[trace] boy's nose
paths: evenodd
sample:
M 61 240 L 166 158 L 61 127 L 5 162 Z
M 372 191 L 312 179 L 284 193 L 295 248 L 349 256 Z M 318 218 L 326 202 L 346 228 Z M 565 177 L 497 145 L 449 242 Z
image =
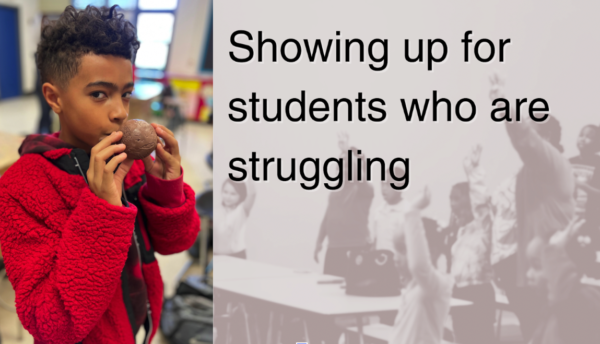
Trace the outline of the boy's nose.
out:
M 110 120 L 113 122 L 121 123 L 125 121 L 128 116 L 128 113 L 124 106 L 121 105 L 117 105 L 113 110 L 110 115 Z

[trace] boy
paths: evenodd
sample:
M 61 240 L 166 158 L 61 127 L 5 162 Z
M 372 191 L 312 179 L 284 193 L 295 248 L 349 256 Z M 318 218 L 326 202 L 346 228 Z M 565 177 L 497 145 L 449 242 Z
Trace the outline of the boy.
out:
M 60 118 L 61 132 L 51 135 L 33 135 L 26 138 L 20 149 L 21 158 L 0 180 L 0 240 L 5 260 L 7 274 L 15 291 L 18 315 L 23 325 L 39 343 L 134 343 L 136 334 L 143 325 L 145 329 L 145 344 L 152 340 L 160 320 L 163 286 L 154 253 L 171 254 L 185 250 L 193 244 L 199 230 L 199 219 L 196 213 L 194 192 L 183 181 L 178 144 L 172 133 L 162 126 L 153 125 L 157 133 L 167 144 L 158 144 L 154 161 L 149 157 L 140 162 L 127 159 L 124 145 L 116 144 L 122 136 L 121 128 L 128 116 L 129 100 L 133 88 L 132 59 L 139 46 L 134 26 L 114 9 L 89 7 L 79 12 L 69 5 L 58 21 L 44 28 L 37 53 L 37 64 L 42 76 L 44 98 Z
M 429 189 L 425 189 L 421 195 L 411 202 L 406 202 L 404 227 L 396 231 L 394 237 L 396 267 L 404 277 L 406 287 L 403 292 L 390 343 L 398 344 L 441 343 L 445 319 L 449 312 L 453 283 L 452 277 L 435 269 L 431 261 L 428 245 L 420 212 L 427 207 L 430 201 Z

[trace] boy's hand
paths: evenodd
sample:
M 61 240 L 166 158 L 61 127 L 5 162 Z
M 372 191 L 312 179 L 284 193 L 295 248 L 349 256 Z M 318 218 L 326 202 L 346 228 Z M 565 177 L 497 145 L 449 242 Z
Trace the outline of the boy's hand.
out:
M 106 137 L 91 149 L 90 164 L 87 174 L 88 183 L 91 190 L 96 196 L 115 206 L 122 206 L 121 198 L 123 181 L 134 161 L 127 158 L 126 153 L 122 153 L 125 148 L 124 144 L 113 145 L 122 138 L 123 132 L 115 132 Z M 108 163 L 105 161 L 113 157 Z M 121 154 L 114 156 L 120 152 Z M 118 165 L 118 170 L 116 171 Z
M 159 138 L 156 150 L 156 158 L 154 162 L 150 156 L 143 159 L 146 172 L 158 178 L 166 180 L 171 180 L 179 178 L 181 175 L 181 158 L 179 152 L 178 142 L 171 131 L 164 126 L 153 123 L 151 125 L 153 126 Z M 164 146 L 160 140 L 161 137 L 164 140 L 165 144 Z

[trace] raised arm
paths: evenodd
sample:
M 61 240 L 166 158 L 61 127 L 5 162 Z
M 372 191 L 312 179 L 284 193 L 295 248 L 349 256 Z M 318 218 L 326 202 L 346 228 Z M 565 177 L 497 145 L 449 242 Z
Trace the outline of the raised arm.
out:
M 255 202 L 256 196 L 256 191 L 254 183 L 250 180 L 249 179 L 246 183 L 247 191 L 247 196 L 243 204 L 244 209 L 247 215 L 249 215 L 249 214 L 252 209 Z
M 553 155 L 559 153 L 551 144 L 543 139 L 538 133 L 533 126 L 534 124 L 527 114 L 521 114 L 521 120 L 516 122 L 516 114 L 515 109 L 511 107 L 509 110 L 512 121 L 505 121 L 505 126 L 511 142 L 524 164 L 529 165 L 541 171 L 546 171 L 553 160 Z M 495 74 L 490 78 L 491 83 L 490 98 L 493 101 L 500 98 L 506 99 L 505 81 L 499 75 Z M 500 112 L 498 117 L 503 117 L 506 112 Z
M 427 290 L 432 285 L 431 280 L 434 276 L 435 270 L 430 258 L 429 248 L 421 216 L 421 211 L 429 205 L 431 196 L 427 187 L 416 198 L 407 203 L 404 228 L 408 267 L 412 276 L 420 286 Z
M 543 185 L 552 197 L 559 198 L 563 202 L 568 202 L 573 200 L 574 184 L 573 174 L 569 162 L 562 156 L 561 151 L 538 133 L 536 127 L 542 124 L 532 122 L 528 115 L 523 115 L 523 119 L 519 121 L 506 122 L 506 128 L 513 146 L 519 155 L 524 165 L 532 175 L 539 177 L 535 181 Z M 503 81 L 498 82 L 499 78 L 497 77 L 492 79 L 492 89 L 490 93 L 490 98 L 504 97 Z M 552 118 L 547 121 L 556 121 L 556 119 Z
M 489 196 L 487 192 L 487 188 L 484 181 L 485 173 L 484 169 L 480 166 L 480 160 L 482 148 L 479 144 L 478 146 L 473 147 L 470 154 L 464 159 L 463 165 L 469 184 L 469 189 L 472 211 L 475 218 L 479 219 L 489 214 L 490 209 L 489 206 Z

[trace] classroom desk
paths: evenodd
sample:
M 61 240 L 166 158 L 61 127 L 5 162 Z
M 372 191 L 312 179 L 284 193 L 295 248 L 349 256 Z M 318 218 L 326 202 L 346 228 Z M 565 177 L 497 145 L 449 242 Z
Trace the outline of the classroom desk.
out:
M 248 279 L 274 278 L 289 277 L 305 277 L 308 273 L 306 272 L 278 266 L 226 256 L 213 256 L 213 268 L 214 266 L 213 281 L 245 280 Z
M 394 315 L 398 310 L 401 296 L 389 297 L 367 297 L 346 295 L 343 287 L 343 279 L 333 276 L 295 271 L 291 269 L 229 257 L 214 257 L 214 273 L 213 286 L 221 301 L 246 305 L 251 308 L 269 310 L 269 321 L 267 342 L 271 343 L 272 335 L 277 325 L 273 325 L 273 319 L 275 314 L 300 318 L 304 321 L 305 336 L 309 336 L 308 326 L 313 327 L 330 328 L 340 322 L 357 325 L 361 341 L 363 324 L 368 321 L 368 317 L 377 315 L 381 316 Z M 470 305 L 469 301 L 451 299 L 451 307 L 456 307 Z
M 368 340 L 368 344 L 388 344 L 391 337 L 393 333 L 393 327 L 388 325 L 380 324 L 375 324 L 364 327 L 364 335 Z M 359 330 L 355 327 L 351 327 L 346 330 L 347 336 L 355 333 Z M 451 344 L 451 342 L 446 341 L 442 340 L 441 344 Z

